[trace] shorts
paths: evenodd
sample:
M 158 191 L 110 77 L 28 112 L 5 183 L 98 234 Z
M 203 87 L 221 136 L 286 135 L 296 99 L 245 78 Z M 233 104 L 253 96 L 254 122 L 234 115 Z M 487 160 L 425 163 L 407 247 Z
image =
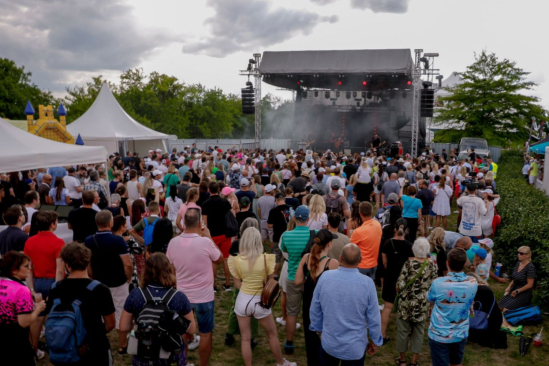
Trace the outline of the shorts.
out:
M 258 304 L 261 299 L 261 295 L 251 295 L 240 292 L 239 293 L 235 302 L 234 311 L 236 315 L 243 317 L 252 317 L 252 316 L 256 319 L 262 319 L 270 315 L 271 315 L 271 309 L 265 309 Z
M 465 347 L 467 340 L 465 339 L 459 342 L 451 343 L 443 343 L 435 341 L 429 338 L 429 344 L 431 356 L 432 366 L 446 366 L 450 364 L 455 365 L 461 364 L 463 360 L 464 353 Z
M 423 214 L 422 215 L 419 227 L 419 235 L 423 237 L 425 237 L 429 236 L 429 228 L 428 230 L 429 224 L 429 220 L 427 215 Z
M 196 315 L 199 333 L 203 334 L 207 334 L 212 332 L 215 328 L 214 321 L 214 310 L 215 300 L 209 302 L 203 303 L 191 303 L 192 308 Z
M 376 267 L 370 268 L 364 269 L 366 268 L 358 268 L 358 269 L 360 273 L 369 277 L 374 281 L 375 281 L 375 276 L 377 268 L 377 265 Z
M 264 222 L 266 223 L 261 223 L 261 234 L 262 242 L 264 242 L 269 236 L 270 241 L 273 242 L 273 230 L 272 228 L 268 228 L 268 223 Z
M 297 286 L 293 280 L 287 279 L 286 288 L 286 298 L 287 300 L 286 304 L 287 316 L 298 316 L 301 306 L 301 302 L 303 294 L 304 284 Z
M 537 177 L 538 176 L 534 176 L 530 175 L 529 178 L 529 183 L 531 184 L 535 184 Z
M 224 235 L 222 235 L 218 236 L 212 237 L 212 239 L 221 252 L 223 256 L 225 259 L 229 257 L 229 252 L 231 245 L 231 238 L 229 238 Z
M 281 262 L 282 258 L 282 252 L 279 246 L 279 243 L 277 242 L 273 242 L 273 244 L 271 247 L 271 254 L 275 254 L 276 259 L 275 260 L 277 264 Z
M 118 331 L 119 327 L 119 323 L 124 306 L 126 300 L 129 295 L 129 283 L 125 283 L 118 287 L 109 287 L 112 296 L 115 309 L 115 318 L 116 320 L 115 327 Z
M 55 281 L 55 278 L 35 278 L 34 281 L 34 289 L 36 293 L 40 293 L 42 294 L 42 298 L 43 300 L 47 300 L 51 287 Z M 44 311 L 39 314 L 40 317 L 46 316 L 46 312 Z
M 435 217 L 436 215 L 436 213 L 432 210 L 432 206 L 429 210 L 430 210 L 429 214 L 431 217 Z
M 285 260 L 283 265 L 282 268 L 279 279 L 279 284 L 282 289 L 283 292 L 287 292 L 287 285 L 288 279 L 287 281 L 288 271 L 288 261 Z

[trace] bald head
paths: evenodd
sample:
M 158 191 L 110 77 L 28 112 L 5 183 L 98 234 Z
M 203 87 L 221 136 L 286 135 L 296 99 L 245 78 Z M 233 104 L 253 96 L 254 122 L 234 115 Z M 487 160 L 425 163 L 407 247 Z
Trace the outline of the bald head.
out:
M 350 243 L 343 247 L 342 254 L 341 252 L 340 262 L 343 267 L 352 268 L 357 268 L 362 258 L 360 249 L 356 244 Z
M 49 174 L 44 174 L 42 178 L 42 181 L 44 181 L 44 183 L 51 184 L 52 182 L 52 176 Z
M 390 176 L 390 180 L 392 180 L 396 181 L 398 178 L 398 174 L 396 173 L 392 173 Z
M 468 250 L 470 249 L 472 245 L 472 241 L 470 237 L 465 236 L 461 238 L 456 242 L 456 246 L 454 247 L 465 249 L 463 250 Z

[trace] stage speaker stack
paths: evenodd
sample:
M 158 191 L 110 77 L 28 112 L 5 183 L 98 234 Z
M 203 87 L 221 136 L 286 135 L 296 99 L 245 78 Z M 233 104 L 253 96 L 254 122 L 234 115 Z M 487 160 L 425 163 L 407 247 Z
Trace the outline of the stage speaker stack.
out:
M 390 157 L 393 158 L 399 154 L 399 147 L 398 143 L 394 142 L 391 144 L 390 151 Z
M 432 89 L 422 89 L 421 92 L 420 113 L 420 117 L 433 117 L 434 99 L 434 90 Z
M 255 92 L 254 88 L 250 85 L 246 88 L 242 88 L 241 90 L 242 100 L 242 110 L 243 114 L 255 114 Z

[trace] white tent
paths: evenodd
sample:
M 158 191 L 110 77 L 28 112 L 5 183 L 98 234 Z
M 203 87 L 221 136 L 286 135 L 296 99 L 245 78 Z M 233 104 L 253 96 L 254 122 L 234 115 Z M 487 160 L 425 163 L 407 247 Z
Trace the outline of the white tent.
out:
M 0 118 L 0 171 L 5 172 L 17 171 L 56 166 L 63 166 L 104 162 L 107 158 L 107 152 L 105 148 L 97 146 L 90 147 L 67 144 L 50 140 L 31 134 L 11 125 L 11 124 Z
M 139 152 L 143 157 L 151 149 L 159 148 L 167 152 L 167 141 L 170 136 L 155 131 L 142 125 L 126 113 L 115 98 L 107 84 L 104 83 L 99 94 L 90 108 L 79 118 L 66 127 L 73 136 L 80 135 L 86 145 L 104 146 L 110 153 L 119 152 L 123 153 L 128 150 Z
M 442 86 L 443 88 L 447 87 L 451 87 L 464 83 L 464 80 L 456 73 L 458 72 L 453 72 L 451 75 L 442 81 Z M 445 90 L 441 88 L 436 91 L 436 96 L 446 96 L 450 94 L 450 93 Z

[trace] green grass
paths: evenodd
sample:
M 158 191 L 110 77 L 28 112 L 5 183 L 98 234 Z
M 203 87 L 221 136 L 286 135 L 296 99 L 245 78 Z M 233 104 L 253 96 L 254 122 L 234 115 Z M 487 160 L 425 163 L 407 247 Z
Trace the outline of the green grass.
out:
M 508 350 L 497 350 L 481 347 L 471 342 L 466 346 L 464 365 L 498 366 L 509 365 L 518 366 L 528 366 L 549 364 L 549 347 L 545 344 L 539 348 L 531 346 L 526 356 L 522 358 L 519 353 L 519 338 L 508 335 Z M 228 322 L 228 315 L 232 305 L 233 293 L 220 291 L 216 295 L 215 329 L 213 335 L 213 350 L 210 365 L 215 366 L 239 366 L 243 364 L 240 351 L 240 345 L 239 336 L 233 347 L 225 347 L 224 342 L 224 337 Z M 386 334 L 392 339 L 388 344 L 379 348 L 377 354 L 366 359 L 366 365 L 386 366 L 395 365 L 394 360 L 398 355 L 395 349 L 396 323 L 393 314 Z M 260 326 L 258 345 L 253 351 L 254 365 L 276 365 L 275 361 L 270 351 L 265 332 Z M 294 341 L 295 348 L 293 356 L 285 356 L 290 360 L 295 362 L 299 365 L 306 365 L 304 338 L 302 328 L 296 334 Z M 114 330 L 109 335 L 116 366 L 131 365 L 131 356 L 118 356 L 117 351 L 117 335 Z M 548 314 L 544 314 L 544 321 L 542 325 L 524 327 L 524 334 L 539 332 L 541 326 L 545 326 L 545 335 L 549 338 L 549 322 L 546 318 Z M 426 334 L 419 361 L 420 365 L 430 365 L 429 349 Z M 502 297 L 506 284 L 499 284 L 490 280 L 490 286 L 494 291 L 498 300 Z M 199 366 L 198 350 L 189 351 L 188 362 Z M 220 270 L 216 279 L 217 288 L 221 289 L 224 281 L 223 272 L 223 267 L 219 266 Z M 448 230 L 455 230 L 457 215 L 452 213 L 448 221 Z M 273 310 L 273 317 L 280 317 L 282 313 L 279 301 Z M 284 327 L 278 326 L 279 332 L 279 338 L 282 346 L 285 339 Z M 45 360 L 38 364 L 43 366 L 51 364 Z M 378 295 L 381 303 L 381 295 L 379 290 Z M 298 321 L 302 323 L 301 314 Z

